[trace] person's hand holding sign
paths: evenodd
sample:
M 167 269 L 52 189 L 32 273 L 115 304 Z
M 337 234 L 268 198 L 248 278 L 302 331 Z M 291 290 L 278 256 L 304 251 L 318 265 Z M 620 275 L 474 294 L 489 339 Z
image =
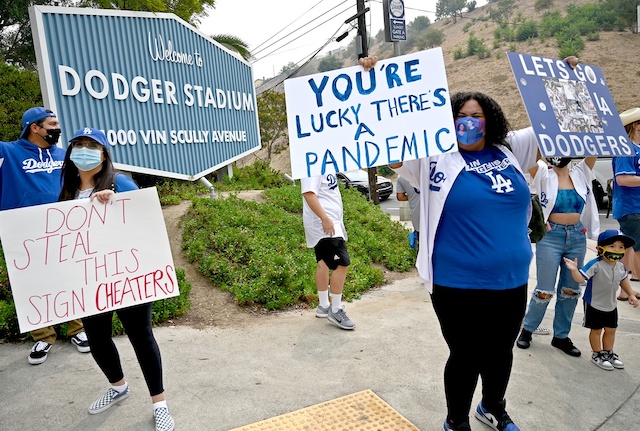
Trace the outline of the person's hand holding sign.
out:
M 379 59 L 375 56 L 371 57 L 367 56 L 359 59 L 358 63 L 364 67 L 365 71 L 367 71 L 371 70 L 375 65 L 378 60 Z
M 108 202 L 110 198 L 110 196 L 114 194 L 115 193 L 114 191 L 109 189 L 105 189 L 97 192 L 91 195 L 90 200 L 92 201 L 95 199 L 104 204 Z

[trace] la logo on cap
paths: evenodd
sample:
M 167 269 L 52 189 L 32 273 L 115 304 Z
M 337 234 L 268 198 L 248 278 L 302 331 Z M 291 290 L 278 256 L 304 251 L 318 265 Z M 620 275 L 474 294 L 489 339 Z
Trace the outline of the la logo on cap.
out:
M 90 128 L 86 128 L 83 130 L 83 134 L 91 134 L 91 132 L 92 132 Z

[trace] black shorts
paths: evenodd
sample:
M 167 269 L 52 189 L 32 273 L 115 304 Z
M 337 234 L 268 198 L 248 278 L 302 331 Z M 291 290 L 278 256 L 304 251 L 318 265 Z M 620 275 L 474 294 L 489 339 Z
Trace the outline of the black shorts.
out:
M 612 311 L 607 312 L 598 310 L 596 309 L 586 302 L 584 302 L 584 321 L 583 326 L 587 328 L 594 329 L 613 328 L 617 328 L 618 324 L 618 313 L 617 308 Z
M 334 270 L 339 266 L 350 266 L 350 257 L 347 250 L 346 243 L 343 238 L 323 238 L 315 245 L 316 262 L 323 260 L 330 270 Z

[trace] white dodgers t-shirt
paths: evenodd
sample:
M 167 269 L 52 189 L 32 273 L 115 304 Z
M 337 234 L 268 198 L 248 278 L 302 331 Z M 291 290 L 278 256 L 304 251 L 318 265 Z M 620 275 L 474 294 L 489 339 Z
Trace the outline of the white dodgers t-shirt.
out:
M 317 196 L 320 204 L 329 218 L 334 222 L 335 233 L 334 237 L 340 237 L 347 241 L 347 235 L 343 220 L 343 209 L 342 200 L 337 178 L 334 174 L 326 174 L 322 176 L 301 179 L 301 193 L 312 192 Z M 303 222 L 305 230 L 306 242 L 307 247 L 311 248 L 315 247 L 320 240 L 331 237 L 323 231 L 321 219 L 313 212 L 303 197 Z

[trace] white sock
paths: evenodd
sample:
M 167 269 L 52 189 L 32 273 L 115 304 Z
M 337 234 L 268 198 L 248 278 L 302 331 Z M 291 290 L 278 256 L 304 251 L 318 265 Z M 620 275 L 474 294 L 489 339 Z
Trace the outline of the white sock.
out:
M 329 290 L 326 290 L 322 291 L 318 291 L 319 303 L 320 307 L 326 308 L 330 306 L 329 297 Z
M 153 410 L 155 411 L 156 409 L 164 407 L 167 408 L 167 404 L 166 400 L 161 400 L 163 401 L 160 401 L 153 403 Z
M 330 293 L 331 299 L 331 307 L 333 312 L 336 312 L 342 309 L 341 300 L 342 294 L 336 294 Z
M 115 386 L 117 385 L 112 385 L 112 389 L 113 389 L 119 393 L 120 393 L 124 392 L 127 388 L 128 387 L 128 383 L 126 381 L 123 385 Z

